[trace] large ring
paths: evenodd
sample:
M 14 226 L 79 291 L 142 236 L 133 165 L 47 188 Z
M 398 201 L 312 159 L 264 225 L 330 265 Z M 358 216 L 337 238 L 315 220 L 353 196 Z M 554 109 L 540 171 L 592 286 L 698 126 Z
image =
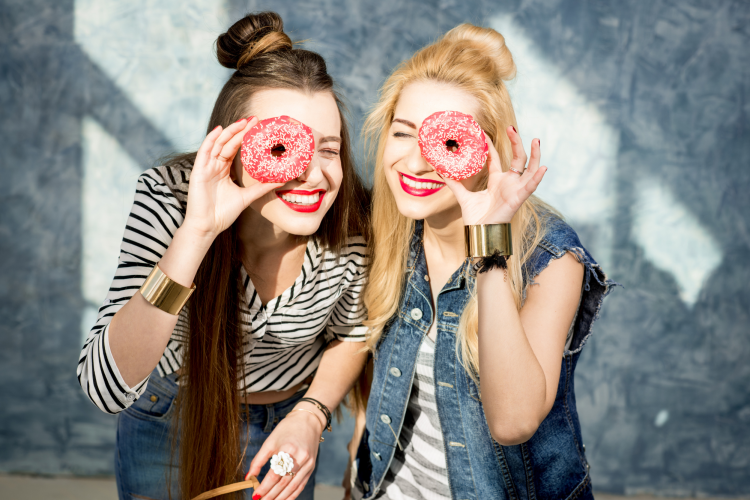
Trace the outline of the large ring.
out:
M 282 476 L 289 475 L 293 477 L 296 474 L 292 472 L 294 466 L 294 462 L 291 456 L 285 452 L 281 451 L 277 454 L 273 455 L 270 461 L 271 468 L 277 475 Z
M 509 170 L 518 174 L 519 175 L 523 175 L 523 172 L 517 170 L 511 167 L 510 166 Z

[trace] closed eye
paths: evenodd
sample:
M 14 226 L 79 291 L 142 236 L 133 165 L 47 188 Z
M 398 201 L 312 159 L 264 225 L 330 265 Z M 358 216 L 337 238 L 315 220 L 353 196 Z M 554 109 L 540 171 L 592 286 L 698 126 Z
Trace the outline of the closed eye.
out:
M 403 132 L 396 132 L 392 135 L 395 137 L 402 138 L 412 138 L 415 137 L 411 135 Z
M 339 155 L 339 151 L 338 150 L 328 149 L 323 149 L 319 151 L 323 156 L 327 158 L 331 158 L 335 157 Z

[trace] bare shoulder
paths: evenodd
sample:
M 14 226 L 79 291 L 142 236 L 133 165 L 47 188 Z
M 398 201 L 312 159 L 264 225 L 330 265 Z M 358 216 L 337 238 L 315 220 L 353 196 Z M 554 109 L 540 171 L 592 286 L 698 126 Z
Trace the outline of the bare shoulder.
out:
M 573 295 L 577 303 L 582 288 L 585 268 L 583 264 L 579 262 L 571 252 L 567 252 L 559 258 L 551 260 L 545 269 L 536 276 L 533 283 L 528 286 L 526 304 L 528 305 L 540 299 L 547 301 L 551 295 L 562 296 Z

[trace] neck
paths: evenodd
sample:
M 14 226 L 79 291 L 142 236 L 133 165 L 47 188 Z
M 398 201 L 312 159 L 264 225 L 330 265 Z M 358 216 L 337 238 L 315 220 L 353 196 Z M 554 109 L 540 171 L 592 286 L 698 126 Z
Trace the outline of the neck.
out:
M 435 252 L 444 260 L 454 262 L 462 262 L 465 258 L 464 223 L 461 214 L 460 206 L 457 205 L 446 211 L 432 216 L 424 220 L 424 238 L 425 248 Z
M 271 255 L 281 256 L 301 245 L 304 240 L 281 229 L 252 208 L 248 208 L 238 217 L 239 227 L 238 236 L 242 245 L 244 257 L 251 262 L 257 262 Z

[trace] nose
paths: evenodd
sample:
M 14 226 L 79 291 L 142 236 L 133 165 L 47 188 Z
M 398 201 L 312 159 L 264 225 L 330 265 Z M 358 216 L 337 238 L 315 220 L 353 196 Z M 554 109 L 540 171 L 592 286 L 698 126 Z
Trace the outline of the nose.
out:
M 324 178 L 323 170 L 318 160 L 317 155 L 314 155 L 311 161 L 308 165 L 304 172 L 299 176 L 297 178 L 298 181 L 307 183 L 314 186 L 322 182 Z
M 415 145 L 404 159 L 405 166 L 409 172 L 415 175 L 427 174 L 435 169 L 421 156 L 421 150 L 418 145 Z

